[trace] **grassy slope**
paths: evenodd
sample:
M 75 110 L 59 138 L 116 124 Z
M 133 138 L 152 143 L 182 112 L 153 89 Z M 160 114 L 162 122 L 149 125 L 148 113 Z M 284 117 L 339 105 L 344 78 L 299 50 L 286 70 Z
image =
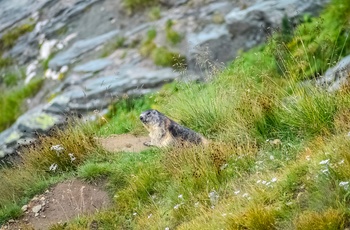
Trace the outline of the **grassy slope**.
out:
M 245 54 L 207 84 L 183 83 L 173 83 L 151 98 L 119 102 L 116 106 L 116 116 L 98 131 L 95 126 L 91 127 L 70 128 L 66 131 L 42 140 L 43 148 L 29 149 L 21 166 L 0 170 L 0 177 L 5 184 L 0 187 L 0 222 L 20 214 L 19 208 L 32 194 L 41 190 L 53 182 L 68 176 L 75 176 L 88 180 L 107 178 L 109 191 L 116 203 L 108 210 L 74 220 L 64 227 L 57 225 L 52 229 L 87 229 L 92 221 L 96 221 L 101 229 L 223 229 L 342 229 L 350 226 L 349 200 L 350 162 L 348 133 L 350 129 L 350 97 L 348 87 L 331 94 L 307 84 L 300 84 L 300 79 L 308 79 L 321 74 L 331 64 L 350 52 L 350 43 L 348 39 L 350 3 L 339 0 L 333 0 L 332 4 L 322 16 L 323 20 L 315 19 L 300 26 L 292 37 L 275 36 L 266 46 L 255 49 Z M 152 105 L 176 120 L 206 135 L 214 141 L 208 148 L 170 149 L 164 150 L 152 149 L 138 154 L 130 153 L 107 153 L 98 148 L 89 137 L 97 132 L 101 135 L 117 132 L 141 132 L 140 125 L 136 122 L 139 111 Z M 49 147 L 54 144 L 61 144 L 66 149 L 59 157 Z M 54 161 L 59 165 L 58 170 L 54 172 L 47 170 Z M 76 153 L 77 161 L 70 162 L 68 152 Z

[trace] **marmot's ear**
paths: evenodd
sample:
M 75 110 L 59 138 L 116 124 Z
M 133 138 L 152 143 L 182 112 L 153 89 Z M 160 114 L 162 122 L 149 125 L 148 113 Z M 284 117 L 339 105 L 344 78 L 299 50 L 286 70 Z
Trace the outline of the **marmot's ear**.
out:
M 157 111 L 156 110 L 152 110 L 152 115 L 157 115 Z

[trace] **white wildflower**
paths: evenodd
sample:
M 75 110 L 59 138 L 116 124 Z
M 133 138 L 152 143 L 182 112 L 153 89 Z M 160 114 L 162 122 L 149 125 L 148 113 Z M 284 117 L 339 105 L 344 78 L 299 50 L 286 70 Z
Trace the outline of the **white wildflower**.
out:
M 225 164 L 223 164 L 220 168 L 221 171 L 225 169 L 228 165 L 226 162 Z
M 349 182 L 343 181 L 339 183 L 339 186 L 343 187 L 345 190 L 348 190 L 349 186 Z
M 224 217 L 228 214 L 225 213 L 223 213 L 222 216 Z
M 261 180 L 257 180 L 256 182 L 257 184 L 261 183 Z
M 272 155 L 270 155 L 270 160 L 274 160 L 274 156 Z
M 305 157 L 307 161 L 310 161 L 311 159 L 309 155 L 308 155 Z
M 271 179 L 272 184 L 273 183 L 277 181 L 277 178 L 275 177 Z
M 179 208 L 181 204 L 176 204 L 174 207 L 175 211 L 176 210 Z
M 268 182 L 267 181 L 266 186 L 268 186 L 272 183 L 270 182 Z
M 322 161 L 318 164 L 322 165 L 325 165 L 329 163 L 330 159 L 327 159 Z
M 328 168 L 321 170 L 322 173 L 326 174 L 330 173 L 329 172 Z
M 71 160 L 71 162 L 75 161 L 76 159 L 73 153 L 70 153 L 68 154 Z
M 250 195 L 247 193 L 245 193 L 241 196 L 244 197 L 248 197 Z
M 179 199 L 183 199 L 183 195 L 181 194 L 179 195 L 178 196 Z
M 219 196 L 217 192 L 214 190 L 213 191 L 209 193 L 208 197 L 210 198 L 211 205 L 215 205 L 218 201 Z
M 56 151 L 57 154 L 63 151 L 65 149 L 60 145 L 55 145 L 51 146 L 50 150 Z
M 199 202 L 197 202 L 194 204 L 194 208 L 195 206 L 196 208 L 199 206 Z
M 135 212 L 134 211 L 133 216 L 136 216 L 138 214 Z
M 238 195 L 240 192 L 240 190 L 238 190 L 233 193 L 236 195 Z
M 340 164 L 338 165 L 344 164 L 344 159 L 343 159 L 337 163 Z
M 267 182 L 268 181 L 263 180 L 261 183 L 265 185 Z
M 49 170 L 52 171 L 56 171 L 56 170 L 58 166 L 56 163 L 54 163 L 50 165 Z
M 170 230 L 170 228 L 168 227 L 166 227 L 165 230 Z
M 149 214 L 148 217 L 149 220 L 152 216 L 152 214 Z

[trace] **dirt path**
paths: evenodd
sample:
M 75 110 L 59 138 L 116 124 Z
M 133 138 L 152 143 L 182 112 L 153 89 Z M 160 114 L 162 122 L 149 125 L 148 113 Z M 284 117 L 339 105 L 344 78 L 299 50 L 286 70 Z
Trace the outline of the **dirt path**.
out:
M 58 223 L 64 223 L 83 214 L 90 214 L 107 207 L 111 204 L 111 200 L 106 192 L 99 187 L 79 180 L 72 180 L 70 181 L 62 182 L 53 187 L 42 194 L 34 197 L 28 204 L 22 207 L 24 214 L 20 220 L 11 220 L 0 229 L 30 229 L 41 230 L 48 229 L 50 225 Z
M 120 135 L 114 135 L 104 138 L 97 138 L 98 142 L 100 143 L 102 147 L 109 151 L 114 152 L 122 151 L 131 152 L 139 152 L 144 150 L 148 148 L 148 147 L 143 144 L 144 142 L 149 141 L 149 137 L 143 136 L 136 136 L 129 134 L 124 134 Z

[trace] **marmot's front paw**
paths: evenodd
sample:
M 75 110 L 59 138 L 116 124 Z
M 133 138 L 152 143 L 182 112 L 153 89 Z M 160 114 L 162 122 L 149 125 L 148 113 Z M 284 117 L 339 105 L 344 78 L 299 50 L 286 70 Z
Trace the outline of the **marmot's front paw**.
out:
M 143 144 L 148 147 L 151 147 L 152 146 L 151 142 L 144 142 Z

